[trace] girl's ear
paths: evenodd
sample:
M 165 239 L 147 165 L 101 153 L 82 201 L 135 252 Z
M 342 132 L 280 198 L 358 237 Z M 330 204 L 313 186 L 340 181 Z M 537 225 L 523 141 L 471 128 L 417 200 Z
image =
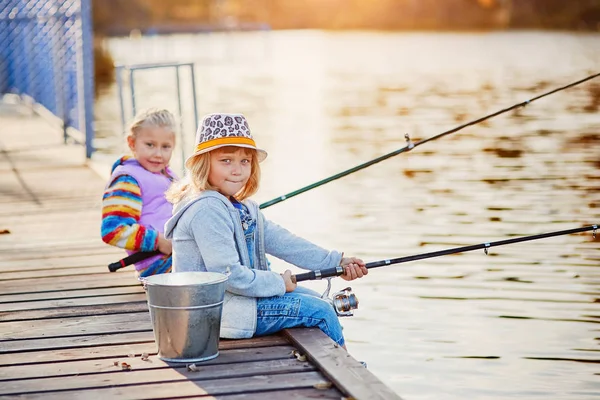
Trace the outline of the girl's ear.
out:
M 127 142 L 128 146 L 132 152 L 134 150 L 135 142 L 135 137 L 133 135 L 129 135 L 128 137 L 127 135 Z

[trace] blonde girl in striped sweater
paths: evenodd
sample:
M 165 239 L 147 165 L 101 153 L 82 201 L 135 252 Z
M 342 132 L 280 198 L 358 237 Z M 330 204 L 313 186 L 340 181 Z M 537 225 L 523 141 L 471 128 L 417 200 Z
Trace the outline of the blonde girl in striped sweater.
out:
M 165 222 L 171 217 L 172 207 L 165 197 L 165 192 L 177 178 L 169 166 L 170 161 L 175 142 L 175 118 L 168 110 L 150 109 L 138 114 L 130 127 L 127 142 L 131 155 L 122 157 L 113 164 L 111 176 L 103 194 L 101 234 L 103 241 L 108 244 L 125 249 L 129 254 L 159 250 L 162 254 L 144 260 L 134 265 L 139 277 L 170 272 L 172 264 L 172 253 L 171 241 L 163 236 Z

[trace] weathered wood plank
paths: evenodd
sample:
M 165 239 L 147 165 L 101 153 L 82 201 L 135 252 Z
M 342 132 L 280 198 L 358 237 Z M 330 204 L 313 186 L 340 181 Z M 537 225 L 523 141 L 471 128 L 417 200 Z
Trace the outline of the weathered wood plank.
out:
M 0 322 L 29 321 L 47 319 L 79 317 L 93 315 L 97 316 L 102 315 L 133 313 L 148 312 L 148 307 L 146 299 L 142 295 L 138 295 L 139 299 L 135 301 L 125 302 L 118 304 L 112 304 L 84 305 L 69 307 L 63 307 L 44 309 L 9 311 L 8 312 L 0 311 Z
M 5 235 L 0 243 L 11 243 L 10 237 L 15 241 L 10 248 L 6 248 L 1 251 L 8 257 L 3 258 L 0 265 L 4 266 L 9 266 L 13 263 L 25 263 L 30 260 L 36 262 L 50 262 L 63 260 L 67 262 L 71 260 L 75 261 L 79 260 L 86 261 L 98 259 L 102 260 L 127 255 L 124 249 L 111 246 L 101 241 L 97 234 L 92 238 L 84 239 L 82 235 L 82 242 L 78 242 L 74 241 L 70 247 L 67 242 L 52 240 L 43 240 L 43 238 L 38 238 L 37 242 L 38 246 L 31 247 L 23 245 L 21 241 L 17 241 L 18 235 L 13 235 L 11 231 L 11 234 Z M 89 264 L 85 261 L 84 265 Z
M 25 204 L 20 207 L 16 207 L 14 201 L 0 201 L 2 212 L 0 212 L 0 218 L 11 218 L 20 217 L 20 218 L 36 216 L 43 216 L 50 213 L 62 214 L 64 218 L 68 218 L 70 210 L 65 208 L 65 203 L 61 201 L 49 202 L 44 201 L 43 208 L 35 205 L 29 205 Z M 81 212 L 96 206 L 95 202 L 88 199 L 82 199 L 82 202 L 71 208 L 73 211 Z
M 37 293 L 42 292 L 54 292 L 66 290 L 77 290 L 97 288 L 103 288 L 129 286 L 142 286 L 131 271 L 125 272 L 126 271 L 109 274 L 95 274 L 84 276 L 71 276 L 58 278 L 37 278 L 25 279 L 17 281 L 4 281 L 0 282 L 0 293 L 5 294 Z
M 108 295 L 100 296 L 74 297 L 59 299 L 12 302 L 2 302 L 4 297 L 0 296 L 0 314 L 4 313 L 20 311 L 33 311 L 63 307 L 75 307 L 117 304 L 138 302 L 142 302 L 146 301 L 146 294 L 140 289 L 132 293 Z
M 58 241 L 38 241 L 34 243 L 24 243 L 20 241 L 8 247 L 0 246 L 3 255 L 2 262 L 4 263 L 16 261 L 39 261 L 47 258 L 67 258 L 93 256 L 103 256 L 113 253 L 117 255 L 125 254 L 122 250 L 108 246 L 102 242 L 99 242 L 100 238 L 98 237 L 93 239 L 85 239 L 82 241 L 74 241 L 65 242 L 64 240 Z M 4 237 L 1 243 L 3 244 L 5 240 L 8 242 L 7 237 Z M 12 233 L 6 236 L 11 237 Z
M 141 333 L 130 333 L 115 335 L 98 335 L 84 337 L 82 341 L 65 340 L 61 346 L 48 347 L 48 343 L 44 343 L 35 351 L 19 351 L 0 354 L 0 366 L 30 365 L 35 364 L 94 359 L 100 359 L 110 357 L 123 357 L 129 354 L 135 354 L 139 355 L 145 352 L 149 354 L 156 354 L 157 349 L 152 332 L 143 332 Z M 287 339 L 279 335 L 272 335 L 263 337 L 237 340 L 231 340 L 221 339 L 219 343 L 219 349 L 223 350 L 247 348 L 263 348 L 273 346 L 281 346 L 290 344 Z M 29 347 L 33 347 L 30 343 Z
M 60 319 L 51 319 L 31 321 L 0 322 L 0 336 L 2 345 L 0 352 L 5 350 L 4 344 L 14 342 L 24 339 L 45 339 L 58 338 L 63 336 L 70 337 L 74 337 L 79 335 L 102 334 L 111 334 L 121 332 L 133 332 L 148 331 L 152 329 L 151 321 L 149 312 L 140 312 L 136 313 L 111 315 L 95 315 Z
M 47 278 L 61 278 L 71 276 L 85 276 L 95 274 L 109 273 L 107 265 L 89 265 L 91 266 L 64 268 L 58 268 L 38 270 L 17 271 L 0 273 L 0 282 L 5 281 L 10 281 L 14 282 L 21 280 L 39 277 L 41 275 Z
M 214 398 L 220 400 L 279 400 L 284 399 L 288 400 L 303 399 L 321 399 L 344 400 L 345 398 L 340 391 L 333 387 L 328 389 L 318 389 L 314 388 L 304 389 L 292 389 L 264 392 L 259 392 L 230 395 L 220 395 Z M 198 399 L 202 398 L 207 399 L 203 396 L 199 397 L 194 396 L 185 398 L 190 399 Z
M 317 328 L 285 329 L 284 334 L 289 338 L 291 343 L 301 349 L 312 362 L 344 393 L 358 399 L 397 399 L 401 398 L 380 381 L 369 370 L 365 368 L 348 353 Z
M 124 357 L 130 354 L 134 354 L 139 355 L 143 353 L 156 354 L 157 348 L 153 338 L 149 339 L 147 334 L 144 334 L 145 341 L 140 340 L 140 334 L 127 334 L 130 339 L 129 343 L 125 341 L 120 344 L 102 344 L 94 346 L 82 347 L 74 347 L 58 349 L 43 349 L 38 351 L 10 353 L 0 354 L 0 367 L 11 367 L 21 365 L 30 365 L 35 364 L 40 365 L 46 363 L 54 363 L 64 361 L 70 361 L 100 359 L 108 357 Z
M 41 271 L 51 270 L 57 268 L 78 268 L 92 266 L 105 266 L 105 272 L 109 272 L 107 266 L 108 264 L 118 260 L 126 256 L 124 251 L 115 252 L 103 250 L 97 254 L 91 254 L 87 253 L 82 255 L 54 255 L 49 251 L 38 256 L 33 255 L 25 259 L 11 260 L 3 254 L 2 260 L 0 260 L 0 275 L 10 272 L 35 271 L 40 271 L 39 277 L 44 275 Z
M 53 377 L 88 374 L 104 372 L 117 372 L 121 369 L 120 362 L 125 362 L 131 365 L 132 370 L 136 371 L 146 369 L 169 368 L 185 368 L 185 364 L 168 363 L 160 360 L 156 354 L 154 346 L 146 346 L 146 352 L 149 356 L 147 360 L 140 359 L 143 352 L 122 353 L 118 356 L 98 358 L 91 360 L 68 361 L 31 365 L 15 365 L 0 367 L 0 385 L 2 380 L 21 380 L 30 378 Z M 263 361 L 294 358 L 292 352 L 294 348 L 288 345 L 266 347 L 231 349 L 220 350 L 218 357 L 212 360 L 198 363 L 198 367 L 205 367 L 209 365 L 239 363 L 250 361 Z M 119 362 L 118 366 L 113 365 L 115 361 Z
M 313 388 L 318 385 L 326 385 L 330 383 L 318 372 L 309 372 L 301 373 L 297 372 L 289 374 L 267 375 L 258 375 L 239 378 L 229 378 L 201 381 L 185 380 L 173 382 L 159 382 L 145 385 L 127 386 L 118 386 L 103 388 L 90 388 L 86 390 L 61 391 L 57 392 L 30 392 L 26 394 L 9 396 L 5 398 L 14 399 L 23 399 L 70 400 L 68 399 L 105 400 L 109 398 L 127 398 L 148 399 L 173 398 L 174 393 L 178 396 L 216 396 L 269 391 L 268 392 L 291 389 Z
M 52 221 L 59 224 L 61 219 L 68 218 L 75 213 L 84 213 L 93 207 L 97 207 L 97 199 L 95 201 L 90 198 L 79 198 L 75 197 L 72 202 L 80 202 L 73 206 L 63 199 L 55 199 L 49 200 L 44 197 L 42 207 L 30 204 L 26 204 L 20 207 L 15 207 L 15 202 L 2 202 L 3 209 L 13 208 L 13 213 L 7 212 L 0 213 L 0 217 L 4 217 L 8 224 L 12 223 L 15 219 L 36 217 L 44 221 Z
M 3 235 L 1 251 L 4 249 L 8 249 L 21 243 L 24 236 L 32 243 L 42 243 L 46 245 L 53 244 L 57 244 L 72 240 L 76 240 L 83 237 L 92 238 L 97 238 L 97 219 L 91 218 L 86 212 L 70 213 L 66 222 L 58 222 L 39 223 L 33 220 L 22 220 L 18 223 L 13 225 L 3 225 L 5 228 L 10 230 L 11 234 Z M 57 228 L 60 229 L 60 242 L 57 238 L 56 234 Z
M 56 377 L 43 377 L 32 379 L 10 380 L 1 382 L 0 389 L 0 395 L 32 393 L 40 391 L 52 391 L 108 387 L 120 385 L 133 385 L 146 384 L 159 381 L 164 383 L 180 381 L 187 379 L 197 381 L 204 380 L 279 374 L 286 373 L 301 373 L 315 370 L 314 366 L 309 363 L 287 358 L 283 359 L 262 361 L 246 361 L 242 364 L 215 364 L 204 366 L 197 364 L 197 370 L 189 371 L 185 365 L 175 368 L 167 366 L 155 368 L 122 370 L 120 366 L 113 366 L 101 373 L 81 374 Z
M 47 292 L 40 292 L 21 294 L 0 294 L 0 307 L 11 304 L 28 303 L 33 304 L 39 301 L 49 301 L 67 299 L 86 299 L 99 298 L 107 296 L 145 293 L 141 285 L 136 284 L 132 286 L 112 287 L 74 290 L 70 290 Z
M 5 341 L 0 342 L 0 355 L 7 353 L 17 353 L 47 350 L 56 350 L 72 348 L 134 343 L 154 341 L 153 331 L 151 329 L 140 331 L 130 331 L 114 333 L 94 334 L 75 336 L 68 336 L 48 338 L 37 338 L 17 340 Z
M 66 281 L 79 282 L 86 279 L 101 280 L 114 280 L 115 278 L 127 276 L 135 280 L 135 272 L 133 268 L 128 268 L 120 270 L 115 273 L 110 273 L 107 266 L 104 271 L 94 273 L 93 276 L 87 275 L 78 277 L 78 274 L 70 274 L 73 276 L 67 276 L 63 277 L 59 280 L 51 276 L 45 276 L 43 273 L 36 276 L 16 280 L 14 284 L 25 286 L 29 284 L 38 284 L 51 286 L 52 282 L 59 283 L 58 281 Z M 8 282 L 2 281 L 0 285 L 5 286 L 10 286 Z M 92 268 L 99 268 L 97 266 Z

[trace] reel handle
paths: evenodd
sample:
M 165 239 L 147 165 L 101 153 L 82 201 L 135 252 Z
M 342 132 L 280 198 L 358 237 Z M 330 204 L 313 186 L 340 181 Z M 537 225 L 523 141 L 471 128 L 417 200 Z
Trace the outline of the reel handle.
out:
M 342 267 L 338 265 L 338 267 L 321 270 L 311 271 L 304 273 L 296 275 L 291 275 L 291 281 L 295 283 L 308 280 L 313 280 L 343 275 L 344 271 Z

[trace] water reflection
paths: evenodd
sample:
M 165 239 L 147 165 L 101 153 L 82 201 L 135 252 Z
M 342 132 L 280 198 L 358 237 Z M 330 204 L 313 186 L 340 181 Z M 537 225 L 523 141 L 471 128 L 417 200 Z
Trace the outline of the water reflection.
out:
M 118 62 L 196 61 L 200 114 L 217 111 L 245 112 L 260 144 L 271 153 L 263 166 L 263 183 L 256 200 L 265 201 L 404 146 L 406 133 L 415 142 L 599 71 L 600 35 L 532 32 L 479 34 L 430 34 L 290 32 L 255 35 L 188 35 L 112 40 L 107 44 Z M 350 352 L 406 399 L 491 399 L 518 398 L 587 399 L 600 394 L 600 387 L 593 364 L 597 358 L 598 335 L 596 303 L 600 297 L 600 240 L 587 233 L 499 247 L 489 253 L 471 252 L 371 270 L 369 277 L 352 284 L 361 305 L 353 318 L 343 320 Z M 432 142 L 265 210 L 267 217 L 323 246 L 341 249 L 372 261 L 587 225 L 600 222 L 600 84 L 589 83 L 543 99 L 528 106 Z M 140 77 L 138 107 L 158 105 L 176 110 L 171 76 Z M 96 112 L 103 125 L 120 124 L 114 87 L 100 99 Z M 334 282 L 334 290 L 342 289 L 343 282 Z M 309 284 L 322 291 L 323 283 Z M 564 360 L 593 360 L 589 362 L 568 362 Z M 194 134 L 187 131 L 188 144 Z M 110 143 L 110 129 L 104 133 Z

